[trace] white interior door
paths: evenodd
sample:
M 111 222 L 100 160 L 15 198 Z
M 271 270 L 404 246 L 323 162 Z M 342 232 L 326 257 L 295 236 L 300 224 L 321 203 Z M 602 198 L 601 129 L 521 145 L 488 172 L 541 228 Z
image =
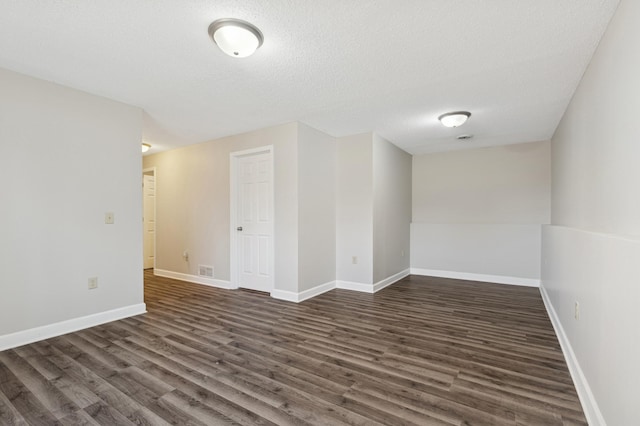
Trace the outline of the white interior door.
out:
M 146 174 L 143 177 L 143 230 L 144 234 L 143 239 L 144 267 L 145 269 L 154 268 L 155 264 L 156 211 L 155 206 L 155 176 Z
M 237 158 L 236 195 L 236 233 L 237 263 L 238 271 L 237 275 L 239 287 L 269 292 L 273 289 L 273 249 L 272 184 L 272 156 L 270 152 L 242 156 Z

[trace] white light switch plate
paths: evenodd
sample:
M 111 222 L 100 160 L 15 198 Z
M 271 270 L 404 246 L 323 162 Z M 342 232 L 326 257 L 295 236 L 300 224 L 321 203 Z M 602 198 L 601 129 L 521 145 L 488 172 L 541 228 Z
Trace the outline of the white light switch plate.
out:
M 88 279 L 88 289 L 96 289 L 98 286 L 98 278 L 96 277 L 92 277 Z
M 115 216 L 113 212 L 109 212 L 105 213 L 105 224 L 114 224 Z

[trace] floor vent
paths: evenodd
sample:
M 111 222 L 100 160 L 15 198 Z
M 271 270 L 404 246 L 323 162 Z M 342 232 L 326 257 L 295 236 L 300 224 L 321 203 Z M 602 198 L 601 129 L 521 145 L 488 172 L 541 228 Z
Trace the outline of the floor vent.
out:
M 199 276 L 213 278 L 214 275 L 213 268 L 212 266 L 199 265 Z

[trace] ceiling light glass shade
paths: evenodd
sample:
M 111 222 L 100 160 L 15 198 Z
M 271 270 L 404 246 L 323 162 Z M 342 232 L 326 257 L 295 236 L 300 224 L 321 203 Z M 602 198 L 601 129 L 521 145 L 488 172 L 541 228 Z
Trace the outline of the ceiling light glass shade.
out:
M 455 112 L 446 113 L 438 117 L 438 118 L 445 127 L 458 127 L 465 123 L 471 115 L 471 113 L 466 111 L 459 111 Z
M 240 58 L 249 56 L 255 52 L 262 44 L 264 40 L 263 36 L 259 29 L 245 21 L 234 19 L 222 19 L 214 21 L 208 28 L 209 35 L 223 52 L 230 56 Z
M 142 143 L 142 149 L 141 147 L 142 153 L 148 152 L 151 147 L 151 145 L 146 143 Z

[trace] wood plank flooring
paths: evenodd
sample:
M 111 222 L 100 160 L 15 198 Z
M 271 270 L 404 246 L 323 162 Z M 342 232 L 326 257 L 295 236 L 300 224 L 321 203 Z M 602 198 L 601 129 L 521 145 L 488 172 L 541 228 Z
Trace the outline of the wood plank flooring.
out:
M 583 425 L 587 424 L 550 322 L 537 289 L 414 276 L 410 276 L 374 295 L 337 289 L 297 305 L 254 292 L 221 290 L 153 276 L 149 271 L 145 275 L 145 297 L 149 313 L 6 351 L 0 353 L 0 425 L 168 425 Z

